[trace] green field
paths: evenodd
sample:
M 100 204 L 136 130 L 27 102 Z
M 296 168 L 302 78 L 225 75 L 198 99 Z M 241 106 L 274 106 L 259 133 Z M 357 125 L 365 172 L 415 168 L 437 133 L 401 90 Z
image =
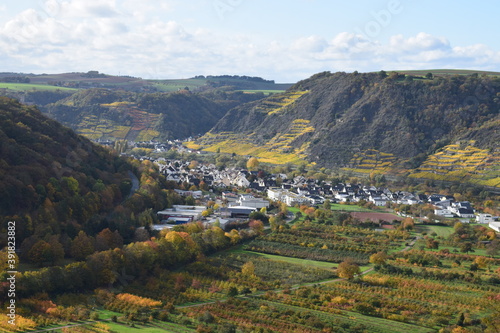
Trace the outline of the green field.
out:
M 32 84 L 12 83 L 4 83 L 0 82 L 0 89 L 7 89 L 17 91 L 31 91 L 35 90 L 50 91 L 76 91 L 79 89 L 68 88 L 49 85 Z
M 423 226 L 419 226 L 419 230 L 421 227 L 421 232 L 427 232 L 427 234 L 430 234 L 434 232 L 439 236 L 446 238 L 451 234 L 455 231 L 454 230 L 453 227 L 443 226 L 437 226 L 425 225 Z
M 165 80 L 151 81 L 155 88 L 163 92 L 172 92 L 187 87 L 191 90 L 201 87 L 206 85 L 207 79 L 173 79 L 171 80 Z
M 125 333 L 133 333 L 137 332 L 148 333 L 163 333 L 167 332 L 178 333 L 187 333 L 196 332 L 195 330 L 179 325 L 172 323 L 168 323 L 155 321 L 151 324 L 141 325 L 136 323 L 134 328 L 123 323 L 114 323 L 112 322 L 106 323 L 110 328 L 112 332 Z
M 282 93 L 286 91 L 284 90 L 240 90 L 238 91 L 242 91 L 246 93 L 263 93 L 264 95 L 268 95 L 276 93 Z

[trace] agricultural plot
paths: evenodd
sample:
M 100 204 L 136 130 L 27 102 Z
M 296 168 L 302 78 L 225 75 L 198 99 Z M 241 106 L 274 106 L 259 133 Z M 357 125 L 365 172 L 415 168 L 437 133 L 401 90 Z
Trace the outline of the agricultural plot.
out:
M 347 170 L 363 173 L 376 173 L 381 174 L 386 173 L 392 170 L 395 166 L 397 159 L 393 154 L 381 152 L 377 150 L 373 149 L 369 149 L 355 154 L 354 155 L 347 166 L 349 167 L 344 169 Z
M 500 178 L 498 175 L 500 158 L 500 154 L 496 153 L 491 153 L 487 150 L 481 149 L 474 147 L 474 142 L 470 141 L 461 145 L 457 144 L 448 145 L 439 152 L 429 157 L 410 177 L 417 178 L 424 178 L 437 180 L 456 181 L 466 181 L 482 185 L 496 187 L 500 186 Z
M 371 254 L 381 251 L 390 252 L 401 247 L 411 236 L 406 232 L 392 231 L 377 232 L 372 230 L 353 227 L 333 226 L 328 226 L 316 224 L 295 226 L 290 229 L 262 236 L 246 245 L 244 249 L 255 252 L 305 259 L 339 263 L 349 258 L 353 260 L 359 265 L 366 265 Z
M 109 115 L 105 111 L 101 116 L 91 115 L 86 117 L 78 124 L 77 132 L 91 139 L 109 139 L 141 141 L 149 141 L 158 137 L 160 133 L 152 128 L 150 124 L 154 124 L 159 120 L 159 115 L 146 112 L 138 109 L 133 103 L 123 102 L 116 102 L 111 104 L 102 104 L 101 106 L 108 109 L 114 116 Z M 127 119 L 131 126 L 125 126 L 119 125 L 115 118 L 117 113 L 123 118 Z
M 252 134 L 248 135 L 244 135 L 231 132 L 211 133 L 206 134 L 196 142 L 191 142 L 185 143 L 189 148 L 200 149 L 212 152 L 220 151 L 221 152 L 247 156 L 255 156 L 262 162 L 276 164 L 297 163 L 305 160 L 306 156 L 305 152 L 309 145 L 308 143 L 304 143 L 300 148 L 293 148 L 291 145 L 296 139 L 303 135 L 314 131 L 314 127 L 309 125 L 310 120 L 300 119 L 295 119 L 285 133 L 278 133 L 263 146 L 255 145 L 252 140 Z
M 61 87 L 49 85 L 35 84 L 31 84 L 25 83 L 27 84 L 19 83 L 4 83 L 0 82 L 0 89 L 6 89 L 16 91 L 33 91 L 37 90 L 42 91 L 72 91 L 76 92 L 78 90 L 77 89 Z

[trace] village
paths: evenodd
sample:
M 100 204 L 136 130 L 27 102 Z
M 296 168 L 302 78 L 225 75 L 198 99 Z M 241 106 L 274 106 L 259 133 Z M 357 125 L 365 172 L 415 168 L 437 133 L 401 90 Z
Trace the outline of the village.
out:
M 181 196 L 194 198 L 201 205 L 177 206 L 157 212 L 158 216 L 162 223 L 154 228 L 160 230 L 174 225 L 203 220 L 208 224 L 216 223 L 223 227 L 231 222 L 247 219 L 253 212 L 264 211 L 274 202 L 284 202 L 288 207 L 303 206 L 318 207 L 326 202 L 350 205 L 361 203 L 371 203 L 373 207 L 391 207 L 391 205 L 432 205 L 434 221 L 429 221 L 429 216 L 413 216 L 423 222 L 440 222 L 445 219 L 452 219 L 464 223 L 479 223 L 487 225 L 496 232 L 500 232 L 500 223 L 497 216 L 476 211 L 469 201 L 457 201 L 453 196 L 436 194 L 429 195 L 412 193 L 403 191 L 395 191 L 385 188 L 360 184 L 336 183 L 298 176 L 289 179 L 284 173 L 272 174 L 233 167 L 220 169 L 213 164 L 192 163 L 187 161 L 160 159 L 153 160 L 167 180 L 180 184 L 187 184 L 188 189 L 175 191 Z M 215 201 L 217 209 L 207 211 L 207 201 Z M 398 216 L 407 217 L 407 212 L 397 211 Z

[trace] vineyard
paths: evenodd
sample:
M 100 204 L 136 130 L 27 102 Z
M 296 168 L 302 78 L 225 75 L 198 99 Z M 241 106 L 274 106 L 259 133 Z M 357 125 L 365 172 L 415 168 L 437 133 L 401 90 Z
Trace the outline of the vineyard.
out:
M 152 128 L 151 126 L 159 120 L 160 115 L 139 110 L 135 104 L 126 102 L 113 102 L 115 103 L 101 105 L 105 110 L 102 111 L 101 116 L 93 115 L 85 116 L 78 125 L 77 132 L 93 140 L 102 139 L 120 140 L 145 141 L 149 141 L 159 137 L 160 133 Z M 127 126 L 118 124 L 127 123 Z
M 305 259 L 339 263 L 348 258 L 353 259 L 358 265 L 367 265 L 370 255 L 382 251 L 390 252 L 394 249 L 398 249 L 410 237 L 409 233 L 396 231 L 386 231 L 382 233 L 366 229 L 351 227 L 335 226 L 313 225 L 299 226 L 298 225 L 289 229 L 263 236 L 245 246 L 247 250 L 264 253 L 281 255 Z
M 309 125 L 310 121 L 303 119 L 295 119 L 286 132 L 277 134 L 262 146 L 258 146 L 252 143 L 252 135 L 247 136 L 231 132 L 223 132 L 215 134 L 209 132 L 195 142 L 185 142 L 186 146 L 193 149 L 201 149 L 212 152 L 234 153 L 238 155 L 258 157 L 261 162 L 277 164 L 296 163 L 302 161 L 306 158 L 306 150 L 309 143 L 305 143 L 298 149 L 294 148 L 290 145 L 301 136 L 314 131 L 314 127 Z
M 300 332 L 445 332 L 482 332 L 498 319 L 500 294 L 500 250 L 493 252 L 483 242 L 495 239 L 496 235 L 484 226 L 457 223 L 454 227 L 436 226 L 405 227 L 406 218 L 396 229 L 382 231 L 344 223 L 353 219 L 348 213 L 341 213 L 347 220 L 337 224 L 329 224 L 328 218 L 311 219 L 314 212 L 290 226 L 282 227 L 221 251 L 208 251 L 190 263 L 171 269 L 156 267 L 150 271 L 138 270 L 139 277 L 118 288 L 99 288 L 91 295 L 78 296 L 99 306 L 102 318 L 113 321 L 100 324 L 91 323 L 71 328 L 75 332 L 95 332 L 97 328 L 105 332 L 159 332 L 163 330 L 174 332 Z M 62 295 L 53 301 L 45 294 L 39 294 L 18 303 L 24 311 L 44 311 L 35 321 L 20 317 L 20 324 L 27 329 L 50 324 L 82 320 L 96 315 L 85 308 L 65 305 L 74 295 Z M 183 226 L 183 231 L 167 233 L 166 239 L 183 251 L 183 238 L 190 240 L 190 247 L 206 244 L 219 244 L 225 236 L 228 243 L 233 232 L 225 233 L 220 229 L 202 232 L 198 224 Z M 151 241 L 137 246 L 140 251 L 156 245 Z M 356 268 L 353 275 L 345 276 L 348 264 Z M 337 212 L 319 209 L 318 217 L 329 212 L 335 217 Z M 473 243 L 471 249 L 461 249 L 465 241 Z M 435 247 L 433 241 L 440 241 Z
M 495 187 L 500 186 L 499 167 L 500 155 L 497 151 L 492 152 L 474 147 L 474 140 L 460 144 L 455 144 L 446 146 L 439 152 L 429 157 L 410 177 L 419 178 L 424 178 L 438 180 L 457 181 L 461 182 L 466 181 L 482 185 Z
M 396 167 L 396 163 L 399 160 L 392 154 L 381 152 L 374 149 L 369 149 L 361 152 L 355 153 L 351 160 L 349 161 L 348 166 L 345 170 L 348 170 L 363 173 L 378 173 L 383 174 L 392 171 Z

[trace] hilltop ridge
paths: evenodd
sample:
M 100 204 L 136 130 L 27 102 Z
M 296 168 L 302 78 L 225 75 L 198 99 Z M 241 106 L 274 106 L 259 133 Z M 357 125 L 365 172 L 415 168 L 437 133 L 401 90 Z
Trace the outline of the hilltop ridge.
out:
M 500 136 L 498 129 L 500 123 L 499 106 L 500 79 L 494 76 L 464 75 L 416 77 L 397 73 L 337 73 L 323 72 L 297 83 L 285 93 L 236 107 L 228 112 L 208 133 L 190 146 L 201 149 L 256 156 L 264 161 L 281 163 L 305 161 L 327 167 L 335 167 L 363 173 L 416 173 L 426 179 L 429 175 L 418 169 L 424 162 L 442 149 L 446 151 L 448 145 L 457 144 L 465 151 L 469 146 L 481 151 L 463 171 L 459 162 L 451 165 L 436 165 L 437 170 L 428 170 L 438 179 L 447 180 L 449 172 L 460 171 L 451 178 L 496 186 L 500 186 L 500 180 L 495 165 L 498 160 Z

